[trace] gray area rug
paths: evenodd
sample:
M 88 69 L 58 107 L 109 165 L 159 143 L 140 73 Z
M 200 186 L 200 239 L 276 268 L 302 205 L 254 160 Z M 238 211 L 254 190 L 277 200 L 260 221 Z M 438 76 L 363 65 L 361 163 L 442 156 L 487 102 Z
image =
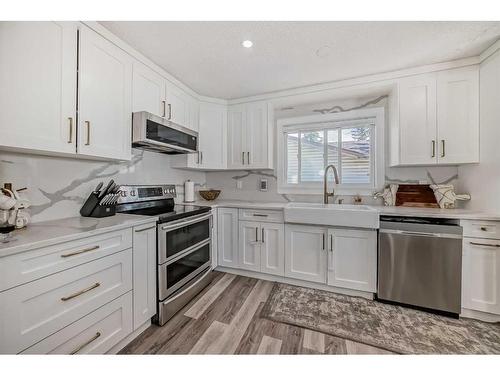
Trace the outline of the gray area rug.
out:
M 487 323 L 471 319 L 454 319 L 403 307 L 386 304 L 358 297 L 354 297 L 318 290 L 276 283 L 260 315 L 265 318 L 314 330 L 327 334 L 389 350 L 397 353 L 412 354 L 500 354 L 500 323 Z

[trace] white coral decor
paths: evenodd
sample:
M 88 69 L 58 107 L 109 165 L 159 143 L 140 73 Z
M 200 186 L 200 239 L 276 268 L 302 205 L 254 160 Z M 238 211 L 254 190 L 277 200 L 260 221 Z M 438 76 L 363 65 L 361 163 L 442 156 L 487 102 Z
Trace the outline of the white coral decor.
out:
M 435 197 L 441 209 L 442 208 L 455 208 L 455 204 L 456 200 L 470 200 L 471 198 L 470 194 L 455 194 L 453 185 L 442 185 L 436 184 L 438 185 L 430 185 L 430 187 L 434 192 Z

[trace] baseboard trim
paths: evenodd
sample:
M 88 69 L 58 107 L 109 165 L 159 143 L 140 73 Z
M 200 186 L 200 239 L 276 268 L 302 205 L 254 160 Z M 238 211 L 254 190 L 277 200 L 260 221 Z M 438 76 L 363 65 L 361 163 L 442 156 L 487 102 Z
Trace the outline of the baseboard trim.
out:
M 269 281 L 278 282 L 298 286 L 305 287 L 327 291 L 342 294 L 374 300 L 374 293 L 343 288 L 334 287 L 322 284 L 285 277 L 283 276 L 272 275 L 258 272 L 219 266 L 214 269 L 218 271 L 238 275 Z
M 148 321 L 144 323 L 138 328 L 123 339 L 110 349 L 106 354 L 116 354 L 122 349 L 136 338 L 142 333 L 149 327 L 151 326 L 151 320 L 148 320 Z
M 462 308 L 461 312 L 460 317 L 470 318 L 479 320 L 491 323 L 495 323 L 500 322 L 500 315 L 484 312 L 473 310 Z

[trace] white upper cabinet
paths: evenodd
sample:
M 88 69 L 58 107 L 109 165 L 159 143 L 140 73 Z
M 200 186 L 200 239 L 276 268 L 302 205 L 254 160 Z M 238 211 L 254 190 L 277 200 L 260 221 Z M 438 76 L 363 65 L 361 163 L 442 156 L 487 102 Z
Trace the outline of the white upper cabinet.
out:
M 228 169 L 261 169 L 272 168 L 272 154 L 269 150 L 272 143 L 271 133 L 269 130 L 269 111 L 267 102 L 257 102 L 245 104 L 235 105 L 230 106 L 228 112 Z
M 377 270 L 377 231 L 346 229 L 328 229 L 328 270 L 327 285 L 369 292 L 376 292 Z
M 133 65 L 133 86 L 132 90 L 133 94 L 133 112 L 146 111 L 161 117 L 166 117 L 167 113 L 166 94 L 166 80 L 150 68 L 143 64 L 137 61 L 135 61 Z
M 440 163 L 455 164 L 479 162 L 479 70 L 475 67 L 468 67 L 438 73 L 437 80 L 437 115 L 438 131 L 437 140 L 439 144 L 438 159 Z
M 436 163 L 436 83 L 434 75 L 420 76 L 407 78 L 400 81 L 399 86 L 399 111 L 400 137 L 400 158 L 401 164 L 431 164 Z
M 84 155 L 127 160 L 131 158 L 132 70 L 132 59 L 124 51 L 86 27 L 82 27 L 80 31 L 79 74 L 79 96 L 78 153 Z
M 398 142 L 398 145 L 391 144 L 391 151 L 397 155 L 391 155 L 392 165 L 421 165 L 479 163 L 479 73 L 478 66 L 466 67 L 433 73 L 413 76 L 399 80 L 398 85 L 398 102 L 395 109 L 400 116 L 396 116 L 397 126 L 391 126 L 391 131 L 399 132 L 399 136 L 390 135 L 391 142 Z
M 246 160 L 246 147 L 244 144 L 244 134 L 246 126 L 246 113 L 244 105 L 234 105 L 229 107 L 228 112 L 228 169 L 241 169 L 245 164 Z
M 173 84 L 167 81 L 167 108 L 166 113 L 167 119 L 175 123 L 183 126 L 187 126 L 187 122 L 189 110 L 189 96 L 176 86 Z
M 15 149 L 21 151 L 33 150 L 45 152 L 76 154 L 76 102 L 77 82 L 76 78 L 77 56 L 77 24 L 70 22 L 0 22 L 0 147 Z

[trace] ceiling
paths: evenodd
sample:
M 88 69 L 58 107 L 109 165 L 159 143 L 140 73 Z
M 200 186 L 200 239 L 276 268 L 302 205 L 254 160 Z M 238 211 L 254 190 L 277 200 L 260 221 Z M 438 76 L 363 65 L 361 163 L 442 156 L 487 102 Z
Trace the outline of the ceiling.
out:
M 121 22 L 99 22 L 105 27 L 184 83 L 200 94 L 213 97 L 232 99 L 303 86 L 412 67 L 477 55 L 500 38 L 500 22 L 266 22 L 184 22 L 174 21 L 152 22 Z M 241 42 L 248 39 L 254 43 L 250 49 L 242 47 Z

